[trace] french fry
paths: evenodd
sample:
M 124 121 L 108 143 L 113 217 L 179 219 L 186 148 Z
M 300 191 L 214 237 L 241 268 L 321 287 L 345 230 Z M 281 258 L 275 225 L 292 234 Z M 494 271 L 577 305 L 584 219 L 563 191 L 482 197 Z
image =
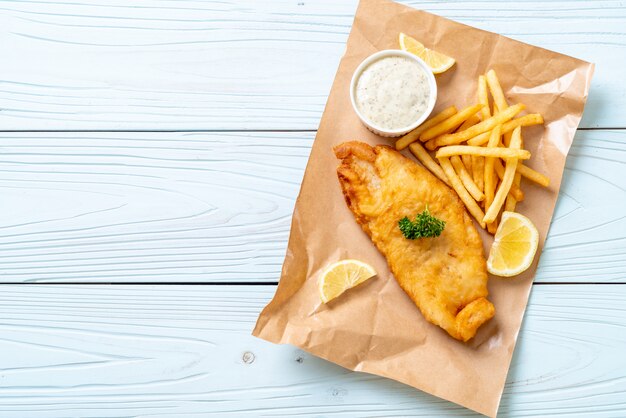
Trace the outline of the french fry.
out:
M 480 122 L 481 120 L 478 114 L 479 113 L 476 113 L 469 118 L 460 125 L 456 131 L 457 132 L 463 131 L 464 130 Z
M 496 177 L 494 168 L 495 158 L 491 157 L 489 158 L 485 158 L 484 171 L 484 176 L 485 210 L 487 210 L 491 205 L 494 199 L 496 188 L 497 177 Z M 500 141 L 501 133 L 501 125 L 497 125 L 491 132 L 490 138 L 487 146 L 489 150 L 497 147 Z M 495 223 L 491 222 L 486 222 L 488 231 L 494 234 L 497 229 Z
M 518 202 L 523 201 L 524 195 L 520 188 L 521 182 L 521 174 L 517 171 L 516 171 L 511 189 L 505 201 L 504 210 L 514 212 Z M 497 159 L 496 169 L 501 179 L 503 178 L 504 172 L 504 168 L 501 163 L 501 160 Z M 513 134 L 509 133 L 504 136 L 504 141 L 507 147 L 510 145 L 512 135 Z M 524 141 L 520 134 L 520 148 L 524 148 Z M 500 173 L 499 168 L 501 169 L 502 175 Z
M 414 142 L 409 145 L 410 151 L 422 164 L 438 178 L 442 181 L 449 186 L 452 186 L 449 182 L 447 177 L 441 167 L 430 155 L 419 142 Z
M 483 222 L 490 223 L 496 219 L 504 203 L 514 179 L 515 174 L 518 163 L 515 158 L 507 158 L 506 163 L 504 177 L 499 186 L 493 201 L 486 211 Z M 514 150 L 519 149 L 521 142 L 521 127 L 517 127 L 513 132 L 511 140 L 510 149 Z
M 503 134 L 503 145 L 508 148 L 510 145 L 511 138 L 512 136 L 512 132 L 508 132 Z M 520 148 L 523 148 L 523 145 L 521 145 Z
M 436 158 L 449 157 L 456 155 L 473 155 L 486 157 L 505 158 L 514 158 L 522 160 L 526 160 L 530 158 L 531 154 L 528 150 L 505 148 L 491 148 L 476 146 L 471 146 L 456 145 L 452 146 L 447 146 L 437 149 Z
M 424 145 L 428 150 L 433 151 L 437 148 L 436 142 L 436 138 L 435 138 L 426 142 Z
M 472 168 L 474 181 L 479 189 L 484 192 L 484 157 L 476 156 L 471 156 L 472 160 Z
M 486 144 L 489 140 L 490 136 L 490 132 L 489 131 L 480 134 L 472 138 L 467 141 L 467 145 L 474 146 L 480 146 Z M 507 123 L 503 124 L 503 128 L 506 128 L 506 124 Z M 513 120 L 517 120 L 519 119 L 515 119 Z
M 508 148 L 510 145 L 511 138 L 512 134 L 511 132 L 507 132 L 507 133 L 503 135 L 503 145 Z
M 524 195 L 523 191 L 519 187 L 520 182 L 516 184 L 516 180 L 512 185 L 509 193 L 515 200 L 519 202 L 524 200 Z M 494 168 L 500 180 L 502 180 L 504 176 L 504 167 L 500 159 L 495 159 L 494 164 Z M 516 177 L 517 175 L 520 173 L 516 173 Z
M 436 142 L 438 137 L 425 141 L 424 145 L 428 150 L 433 151 L 437 148 Z M 442 135 L 448 134 L 454 132 L 457 128 L 458 127 L 454 126 L 452 128 L 447 131 L 443 134 Z
M 443 135 L 437 139 L 436 145 L 439 146 L 458 144 L 473 138 L 482 133 L 492 130 L 496 126 L 505 123 L 511 119 L 525 108 L 525 104 L 518 103 L 495 115 L 486 120 L 479 123 L 463 131 L 451 134 Z
M 484 200 L 485 196 L 477 187 L 469 173 L 466 169 L 461 160 L 460 156 L 451 156 L 450 161 L 457 174 L 461 180 L 465 188 L 476 201 L 480 201 Z
M 510 196 L 516 200 L 516 202 L 521 202 L 525 199 L 525 195 L 523 191 L 521 189 L 519 184 L 514 180 L 514 181 L 509 192 L 509 196 Z M 516 172 L 516 178 L 519 173 Z M 520 177 L 521 179 L 521 174 Z
M 503 135 L 513 131 L 517 126 L 529 126 L 536 125 L 544 123 L 543 117 L 539 114 L 528 114 L 516 119 L 513 119 L 503 124 L 502 131 Z M 489 138 L 489 132 L 485 132 L 472 138 L 467 141 L 467 145 L 476 146 L 482 145 L 488 142 Z
M 447 119 L 457 113 L 457 110 L 455 106 L 451 106 L 438 114 L 429 119 L 412 131 L 403 136 L 397 140 L 395 146 L 398 151 L 405 149 L 409 144 L 416 141 L 423 132 L 431 127 L 436 125 L 441 122 Z
M 548 187 L 550 183 L 550 179 L 546 176 L 526 166 L 519 162 L 517 168 L 517 173 L 526 178 L 534 182 L 535 183 L 544 187 Z M 520 182 L 515 182 L 515 185 L 519 186 Z M 523 199 L 522 197 L 521 199 L 516 199 L 521 202 Z M 496 171 L 498 171 L 498 167 L 496 165 Z M 523 194 L 520 189 L 521 194 Z
M 544 187 L 548 187 L 550 183 L 550 179 L 546 176 L 524 165 L 520 162 L 517 167 L 517 171 L 524 177 Z
M 463 202 L 470 213 L 478 222 L 482 228 L 485 228 L 485 223 L 483 222 L 484 214 L 482 210 L 464 187 L 460 179 L 457 175 L 449 159 L 444 157 L 439 159 L 440 164 L 450 183 Z
M 422 142 L 424 142 L 437 137 L 447 132 L 451 129 L 455 129 L 473 115 L 477 113 L 483 106 L 479 104 L 469 106 L 452 116 L 436 125 L 422 132 L 419 138 Z
M 519 188 L 521 181 L 521 174 L 516 171 L 511 191 L 507 197 L 505 204 L 505 211 L 511 211 L 511 212 L 515 211 L 516 205 L 518 201 L 522 201 L 524 199 L 517 199 L 513 194 L 513 186 Z M 521 188 L 520 191 L 521 193 Z
M 464 165 L 469 174 L 473 172 L 472 165 L 472 156 L 468 155 L 462 155 L 461 158 Z
M 496 73 L 492 68 L 486 75 L 486 78 L 489 89 L 493 98 L 494 103 L 497 108 L 498 113 L 502 112 L 508 108 L 508 105 L 503 92 Z
M 488 96 L 487 85 L 486 79 L 484 75 L 480 75 L 478 81 L 478 89 L 477 94 L 478 98 L 478 102 L 485 106 L 481 110 L 482 119 L 486 120 L 491 117 L 491 112 L 490 112 Z

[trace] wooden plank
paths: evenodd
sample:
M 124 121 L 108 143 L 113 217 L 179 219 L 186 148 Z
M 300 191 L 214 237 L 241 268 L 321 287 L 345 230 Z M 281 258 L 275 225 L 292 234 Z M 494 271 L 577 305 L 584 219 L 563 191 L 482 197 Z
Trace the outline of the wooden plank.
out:
M 169 282 L 207 282 L 230 281 L 277 282 L 285 252 L 293 207 L 314 134 L 275 132 L 268 133 L 0 133 L 3 146 L 0 161 L 3 217 L 0 221 L 0 281 L 9 282 Z M 625 282 L 626 222 L 623 209 L 626 199 L 622 178 L 626 163 L 626 131 L 579 131 L 568 161 L 561 196 L 537 276 L 537 281 Z
M 3 135 L 2 173 L 4 221 L 0 230 L 2 248 L 0 273 L 3 281 L 248 281 L 275 281 L 284 256 L 293 207 L 312 140 L 312 134 L 278 134 L 130 133 L 94 134 L 7 134 Z
M 557 206 L 542 256 L 537 276 L 538 281 L 555 282 L 626 282 L 626 213 L 623 206 L 626 201 L 626 184 L 623 177 L 626 172 L 626 131 L 578 131 L 567 159 L 564 177 Z
M 240 129 L 316 129 L 352 22 L 356 0 L 338 2 L 333 0 L 260 2 L 255 0 L 214 2 L 159 0 L 145 0 L 138 5 L 119 0 L 105 2 L 15 1 L 0 1 L 0 124 L 3 130 L 19 130 Z M 445 2 L 409 1 L 405 3 L 484 29 L 500 33 L 519 40 L 595 62 L 597 67 L 588 107 L 582 127 L 625 127 L 626 87 L 622 81 L 626 58 L 625 9 L 619 0 L 585 1 L 533 1 L 515 2 L 454 0 Z
M 363 416 L 473 416 L 469 411 L 390 380 L 348 371 L 289 346 L 276 346 L 250 336 L 256 316 L 274 292 L 275 286 L 125 286 L 5 285 L 0 287 L 0 416 L 79 417 L 182 416 L 256 417 L 261 416 L 343 416 L 347 414 Z M 625 310 L 620 307 L 626 295 L 626 286 L 616 285 L 535 286 L 501 405 L 500 416 L 622 416 L 626 407 Z

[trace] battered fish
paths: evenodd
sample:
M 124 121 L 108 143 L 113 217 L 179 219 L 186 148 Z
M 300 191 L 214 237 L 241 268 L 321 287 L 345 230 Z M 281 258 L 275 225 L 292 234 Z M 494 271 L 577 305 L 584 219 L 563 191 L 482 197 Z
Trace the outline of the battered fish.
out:
M 348 206 L 354 214 L 357 221 L 386 258 L 392 273 L 401 287 L 414 302 L 428 321 L 442 328 L 459 341 L 467 341 L 473 337 L 480 326 L 495 315 L 495 307 L 486 298 L 488 294 L 486 265 L 481 240 L 462 203 L 455 193 L 423 167 L 387 146 L 371 146 L 361 142 L 346 142 L 335 147 L 334 152 L 342 162 L 336 171 Z M 425 209 L 426 205 L 433 216 L 445 221 L 445 229 L 439 237 L 410 240 L 404 237 L 398 226 L 398 221 L 405 216 L 412 220 Z

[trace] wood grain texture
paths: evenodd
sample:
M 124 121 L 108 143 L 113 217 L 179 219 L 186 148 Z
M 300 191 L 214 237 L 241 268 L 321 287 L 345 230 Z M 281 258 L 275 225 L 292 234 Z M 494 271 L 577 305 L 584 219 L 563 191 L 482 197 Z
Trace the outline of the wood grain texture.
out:
M 289 346 L 272 345 L 249 335 L 257 315 L 276 289 L 272 286 L 49 286 L 5 285 L 0 288 L 0 416 L 79 417 L 144 417 L 217 416 L 221 417 L 350 416 L 475 416 L 469 411 L 390 380 L 346 370 Z M 535 286 L 500 408 L 501 417 L 572 416 L 623 416 L 626 397 L 626 311 L 621 304 L 626 296 L 626 286 L 561 285 L 557 286 Z
M 2 281 L 268 281 L 276 281 L 285 250 L 293 207 L 312 140 L 312 135 L 261 133 L 254 134 L 144 133 L 94 134 L 6 134 L 2 136 L 1 171 L 3 220 L 0 224 L 0 276 Z
M 2 192 L 0 228 L 0 282 L 216 282 L 220 281 L 274 282 L 278 279 L 286 248 L 292 212 L 314 133 L 1 133 L 0 186 Z M 623 178 L 626 167 L 626 131 L 579 131 L 568 159 L 561 195 L 537 275 L 537 281 L 561 282 L 626 282 L 626 220 L 622 209 L 626 201 Z
M 327 0 L 305 1 L 287 0 L 260 2 L 255 0 L 214 2 L 159 0 L 144 0 L 139 2 L 90 0 L 66 2 L 40 0 L 18 1 L 1 0 L 0 9 L 0 127 L 5 130 L 62 130 L 257 129 L 316 129 L 351 25 L 357 2 Z M 583 127 L 626 127 L 626 87 L 622 81 L 626 58 L 626 10 L 619 0 L 585 1 L 530 1 L 516 2 L 455 0 L 446 2 L 426 1 L 408 1 L 404 3 L 484 29 L 593 62 L 597 65 L 587 109 L 582 123 Z

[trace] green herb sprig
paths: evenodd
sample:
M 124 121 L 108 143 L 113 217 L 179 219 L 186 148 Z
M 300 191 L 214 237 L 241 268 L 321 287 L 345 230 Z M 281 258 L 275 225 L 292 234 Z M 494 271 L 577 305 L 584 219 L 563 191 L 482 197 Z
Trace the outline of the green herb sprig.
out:
M 437 237 L 441 235 L 445 227 L 445 222 L 431 215 L 427 206 L 424 211 L 416 216 L 415 221 L 412 221 L 407 217 L 402 218 L 398 223 L 399 228 L 402 232 L 405 238 L 413 240 L 418 238 Z

